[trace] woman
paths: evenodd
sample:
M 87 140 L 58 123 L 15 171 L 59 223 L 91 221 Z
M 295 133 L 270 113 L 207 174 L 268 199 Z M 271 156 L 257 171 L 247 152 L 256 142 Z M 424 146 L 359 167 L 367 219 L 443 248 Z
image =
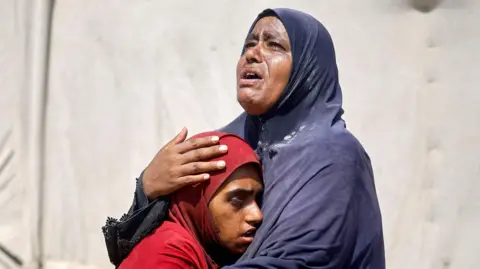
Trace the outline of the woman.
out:
M 261 167 L 255 153 L 247 143 L 237 136 L 218 132 L 211 132 L 197 135 L 192 138 L 208 137 L 214 135 L 218 136 L 221 143 L 228 146 L 231 150 L 222 159 L 229 163 L 226 169 L 211 175 L 210 180 L 201 183 L 197 186 L 186 186 L 173 194 L 168 218 L 152 235 L 145 238 L 139 243 L 122 263 L 119 268 L 124 269 L 150 268 L 175 269 L 211 269 L 223 265 L 229 264 L 245 251 L 252 240 L 256 230 L 262 220 L 262 214 L 257 204 L 263 187 L 261 180 Z
M 323 25 L 310 15 L 290 9 L 268 9 L 261 13 L 254 22 L 248 34 L 237 68 L 237 99 L 246 111 L 221 131 L 238 134 L 255 148 L 263 166 L 264 192 L 262 210 L 264 220 L 251 245 L 237 263 L 226 268 L 359 268 L 385 269 L 384 249 L 381 216 L 375 189 L 370 159 L 361 145 L 347 129 L 342 118 L 342 95 L 340 87 L 333 43 L 328 32 Z M 223 153 L 216 140 L 205 139 L 184 143 L 186 132 L 182 132 L 162 149 L 146 169 L 138 182 L 136 199 L 129 214 L 119 223 L 112 222 L 107 230 L 115 231 L 119 227 L 128 227 L 133 233 L 121 228 L 121 233 L 106 234 L 108 251 L 121 260 L 122 254 L 115 245 L 118 236 L 134 245 L 144 232 L 155 226 L 155 222 L 144 220 L 161 218 L 169 193 L 183 185 L 202 181 L 206 172 L 216 170 L 215 163 L 201 161 L 205 158 Z M 190 150 L 178 153 L 177 147 L 186 147 Z M 172 171 L 183 171 L 172 178 Z

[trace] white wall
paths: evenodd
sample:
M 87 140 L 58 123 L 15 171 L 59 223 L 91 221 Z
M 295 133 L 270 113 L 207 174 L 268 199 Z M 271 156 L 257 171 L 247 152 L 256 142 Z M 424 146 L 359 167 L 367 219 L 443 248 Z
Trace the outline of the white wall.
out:
M 27 0 L 2 0 L 0 4 L 0 249 L 0 268 L 18 268 L 15 259 L 27 263 L 32 260 L 36 252 L 33 247 L 37 231 L 33 228 L 35 221 L 31 218 L 36 215 L 32 206 L 33 202 L 31 192 L 35 191 L 29 187 L 27 172 L 29 148 L 27 138 L 29 131 L 26 127 L 29 123 L 28 112 L 28 100 L 24 98 L 27 94 L 27 76 L 28 67 L 27 60 L 29 52 L 28 42 L 29 36 L 29 4 Z
M 480 69 L 480 2 L 471 0 L 447 0 L 279 1 L 116 1 L 72 0 L 55 1 L 51 32 L 45 121 L 32 112 L 33 90 L 43 88 L 29 83 L 42 64 L 31 64 L 36 59 L 32 42 L 40 36 L 30 15 L 37 7 L 34 0 L 2 0 L 0 7 L 0 147 L 0 169 L 5 159 L 9 163 L 0 172 L 0 241 L 34 269 L 36 257 L 41 255 L 45 268 L 110 268 L 100 228 L 107 215 L 119 215 L 127 209 L 132 199 L 134 179 L 160 147 L 185 125 L 193 133 L 223 126 L 242 110 L 235 101 L 235 66 L 245 34 L 256 14 L 267 7 L 292 7 L 311 13 L 327 26 L 336 44 L 348 126 L 364 144 L 372 158 L 384 221 L 388 268 L 436 269 L 441 268 L 467 269 L 480 267 L 480 179 L 480 121 L 475 118 L 480 112 L 480 78 L 477 74 Z M 38 120 L 43 124 L 44 143 L 36 146 L 31 127 L 39 129 Z M 38 160 L 38 151 L 42 156 L 43 175 L 32 173 Z M 425 13 L 414 8 L 432 2 L 433 11 Z M 5 257 L 0 252 L 0 268 L 9 268 Z M 40 205 L 31 196 L 43 198 Z

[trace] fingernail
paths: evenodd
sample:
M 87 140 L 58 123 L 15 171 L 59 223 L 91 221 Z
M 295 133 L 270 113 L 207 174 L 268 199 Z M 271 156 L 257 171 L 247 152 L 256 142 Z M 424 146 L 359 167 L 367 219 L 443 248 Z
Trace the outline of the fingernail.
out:
M 223 152 L 226 152 L 228 149 L 229 148 L 225 145 L 220 145 L 219 150 Z
M 220 168 L 224 168 L 226 164 L 225 161 L 218 161 L 217 163 L 217 167 Z
M 210 175 L 208 174 L 206 174 L 202 177 L 206 180 L 208 180 L 210 177 Z
M 217 136 L 212 136 L 211 139 L 212 142 L 218 142 L 219 141 L 219 137 Z

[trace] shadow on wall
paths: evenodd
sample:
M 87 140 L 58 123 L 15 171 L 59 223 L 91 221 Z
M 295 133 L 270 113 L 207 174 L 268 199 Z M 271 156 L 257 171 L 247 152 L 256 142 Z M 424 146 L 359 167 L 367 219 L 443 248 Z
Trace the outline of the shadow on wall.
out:
M 415 9 L 421 12 L 426 13 L 430 12 L 439 6 L 444 0 L 408 0 L 409 4 L 410 5 Z

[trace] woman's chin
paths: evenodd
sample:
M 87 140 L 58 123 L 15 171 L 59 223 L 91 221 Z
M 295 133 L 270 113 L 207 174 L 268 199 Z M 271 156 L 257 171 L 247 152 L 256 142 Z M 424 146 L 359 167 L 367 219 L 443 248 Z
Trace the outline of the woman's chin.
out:
M 239 95 L 237 99 L 239 103 L 247 114 L 254 116 L 259 116 L 267 112 L 268 108 L 264 107 L 264 105 L 260 102 L 252 98 L 246 96 L 240 95 Z

